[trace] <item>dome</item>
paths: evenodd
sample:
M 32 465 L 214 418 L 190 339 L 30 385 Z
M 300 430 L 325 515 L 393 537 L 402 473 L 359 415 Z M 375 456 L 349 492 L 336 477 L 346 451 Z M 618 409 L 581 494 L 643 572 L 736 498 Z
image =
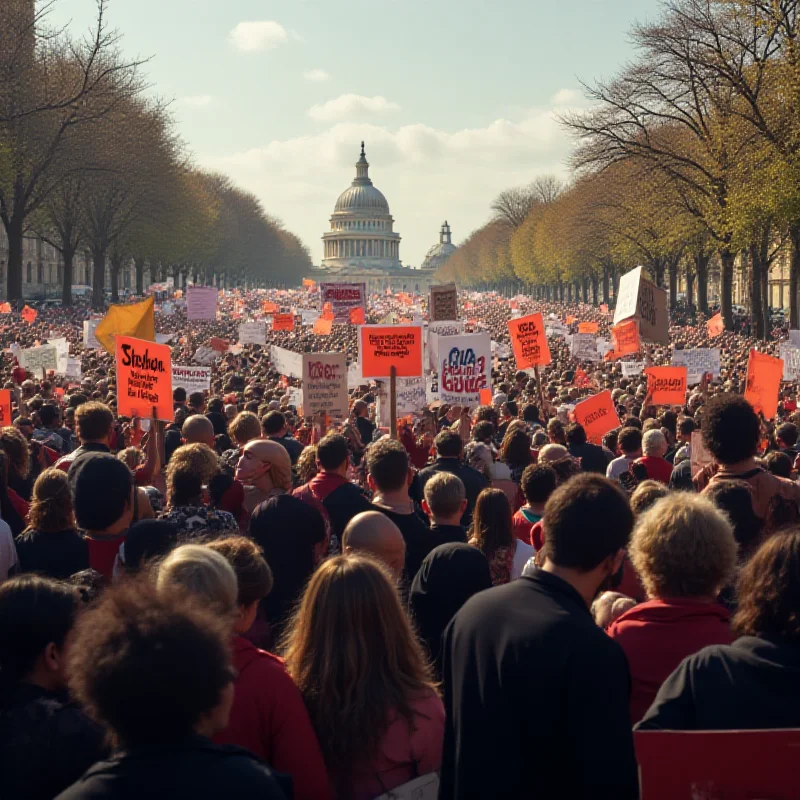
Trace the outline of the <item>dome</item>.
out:
M 445 221 L 440 232 L 440 242 L 431 247 L 426 255 L 421 267 L 423 269 L 437 269 L 458 249 L 451 243 L 451 230 L 449 224 Z
M 390 214 L 388 202 L 382 193 L 370 183 L 357 185 L 355 183 L 341 194 L 335 204 L 334 213 L 361 211 L 379 212 L 383 214 Z

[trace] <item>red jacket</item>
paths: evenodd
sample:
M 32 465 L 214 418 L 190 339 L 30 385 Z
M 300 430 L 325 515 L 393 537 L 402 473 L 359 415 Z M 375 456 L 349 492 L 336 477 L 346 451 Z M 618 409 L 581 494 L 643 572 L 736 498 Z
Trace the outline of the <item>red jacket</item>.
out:
M 515 537 L 528 544 L 533 545 L 531 534 L 534 527 L 541 519 L 540 515 L 533 514 L 530 510 L 523 507 L 518 510 L 513 516 L 512 521 L 512 527 Z M 533 521 L 531 521 L 530 517 L 533 517 Z
M 621 645 L 628 659 L 632 682 L 630 708 L 632 723 L 638 723 L 650 707 L 661 685 L 686 657 L 695 653 L 707 646 L 717 644 L 730 644 L 732 640 L 729 624 L 730 615 L 727 609 L 715 603 L 703 603 L 695 600 L 666 598 L 651 600 L 638 605 L 621 615 L 608 629 L 608 635 Z
M 672 472 L 673 466 L 670 462 L 663 458 L 655 456 L 646 456 L 637 459 L 635 463 L 644 465 L 646 469 L 648 478 L 665 484 L 669 484 Z
M 215 744 L 234 744 L 248 749 L 277 771 L 292 775 L 295 800 L 330 800 L 331 792 L 323 757 L 300 692 L 285 669 L 283 660 L 256 647 L 242 637 L 235 636 L 232 643 L 233 665 L 238 674 L 235 684 L 235 696 L 227 728 L 213 737 Z

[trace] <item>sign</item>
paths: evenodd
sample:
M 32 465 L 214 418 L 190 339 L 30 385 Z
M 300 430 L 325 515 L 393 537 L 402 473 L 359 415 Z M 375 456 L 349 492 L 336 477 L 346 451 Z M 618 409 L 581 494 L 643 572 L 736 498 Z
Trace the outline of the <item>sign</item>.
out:
M 82 362 L 80 357 L 68 357 L 64 374 L 67 379 L 78 380 L 78 381 L 82 379 Z
M 319 317 L 319 312 L 315 309 L 300 309 L 301 321 L 302 325 L 307 326 L 313 326 L 316 321 Z
M 643 267 L 638 267 L 623 275 L 620 281 L 618 298 L 613 321 L 615 325 L 628 318 L 635 317 L 639 320 L 640 334 L 643 339 L 663 344 L 669 344 L 669 326 L 667 292 L 643 277 Z
M 11 426 L 12 420 L 11 391 L 7 389 L 0 390 L 0 427 Z
M 33 324 L 36 320 L 38 316 L 38 312 L 26 304 L 23 308 L 21 312 L 21 316 L 23 320 L 29 324 Z
M 622 376 L 628 378 L 641 375 L 645 367 L 646 361 L 632 361 L 630 362 L 622 362 Z
M 599 331 L 599 327 L 598 323 L 594 322 L 581 322 L 578 326 L 578 333 L 585 334 L 597 334 Z
M 361 373 L 360 365 L 356 360 L 349 365 L 347 373 L 348 389 L 352 389 L 357 388 L 364 383 Z
M 800 330 L 789 330 L 789 342 L 795 346 L 800 348 Z
M 521 318 L 509 320 L 508 325 L 517 366 L 517 370 L 523 370 L 536 366 L 545 366 L 551 362 L 551 357 L 545 334 L 543 321 L 541 313 L 536 313 Z
M 188 320 L 215 320 L 217 313 L 218 291 L 215 287 L 197 286 L 189 286 L 186 291 Z
M 800 377 L 800 348 L 788 342 L 782 342 L 779 346 L 779 351 L 780 357 L 784 364 L 783 373 L 783 381 L 797 381 Z
M 714 379 L 719 379 L 721 374 L 720 353 L 719 348 L 691 348 L 693 349 L 674 350 L 671 362 L 672 366 L 685 366 L 687 370 L 687 385 L 692 386 L 701 383 L 704 373 L 711 373 Z
M 250 321 L 239 325 L 239 344 L 251 344 L 263 346 L 266 344 L 266 324 L 262 321 Z
M 616 358 L 631 354 L 638 353 L 640 349 L 639 329 L 636 320 L 626 320 L 616 325 L 611 329 L 612 345 L 612 358 Z
M 556 336 L 565 337 L 569 336 L 569 330 L 566 325 L 557 319 L 547 319 L 545 331 L 548 337 Z
M 332 417 L 346 419 L 349 413 L 348 396 L 348 377 L 345 353 L 304 353 L 302 357 L 302 407 L 305 416 L 311 416 L 323 411 Z
M 84 346 L 88 349 L 102 349 L 102 347 L 95 335 L 95 330 L 102 320 L 97 319 L 83 321 L 83 340 Z
M 463 321 L 454 320 L 450 321 L 439 321 L 431 322 L 428 327 L 427 345 L 428 349 L 428 369 L 433 372 L 437 371 L 438 351 L 438 340 L 440 336 L 454 336 L 464 333 L 464 325 Z
M 183 388 L 188 395 L 194 392 L 210 391 L 212 367 L 208 366 L 182 366 L 172 364 L 172 389 Z
M 597 362 L 601 361 L 601 356 L 597 349 L 596 337 L 592 334 L 580 333 L 575 333 L 570 338 L 570 348 L 572 356 L 580 361 Z
M 64 337 L 58 338 L 48 338 L 48 345 L 51 345 L 55 346 L 57 354 L 57 362 L 56 373 L 60 375 L 65 375 L 67 367 L 67 362 L 69 355 L 69 345 L 68 340 Z
M 602 436 L 621 425 L 609 389 L 576 404 L 574 411 L 575 421 L 584 428 L 588 440 L 596 444 L 602 444 Z
M 430 302 L 429 317 L 431 321 L 435 321 L 458 320 L 457 288 L 454 283 L 444 285 L 434 286 L 430 286 Z
M 316 335 L 330 335 L 334 320 L 321 317 L 315 321 L 313 328 L 313 333 Z
M 280 314 L 274 314 L 272 318 L 272 331 L 290 331 L 294 330 L 294 315 L 291 313 L 282 313 Z
M 359 363 L 361 364 L 363 377 L 371 379 L 388 379 L 391 366 L 395 367 L 397 377 L 417 377 L 422 375 L 422 328 L 418 326 L 394 326 L 364 325 L 359 328 Z
M 274 368 L 279 374 L 296 378 L 302 378 L 303 371 L 302 354 L 298 353 L 276 346 L 270 346 L 270 359 Z
M 691 457 L 691 474 L 694 476 L 705 467 L 714 461 L 713 455 L 705 446 L 702 436 L 702 432 L 698 430 L 694 430 L 691 435 L 690 447 Z
M 720 313 L 718 313 L 707 321 L 707 330 L 710 338 L 714 338 L 722 334 L 724 330 L 724 321 Z
M 648 367 L 644 371 L 648 379 L 648 392 L 651 396 L 651 402 L 655 405 L 684 405 L 687 386 L 687 372 L 686 367 L 671 367 Z
M 749 355 L 746 384 L 744 396 L 751 404 L 757 413 L 761 412 L 766 419 L 773 419 L 777 413 L 778 395 L 783 374 L 783 360 L 751 349 Z
M 269 301 L 263 301 L 262 305 L 262 309 L 265 314 L 270 314 L 279 313 L 280 309 L 279 305 L 273 302 Z
M 419 413 L 423 407 L 427 403 L 426 382 L 424 377 L 416 377 L 412 378 L 401 378 L 397 380 L 396 391 L 396 410 L 398 417 L 412 414 Z
M 171 350 L 169 346 L 120 335 L 115 337 L 118 398 L 117 398 L 119 416 L 149 418 L 154 414 L 158 420 L 173 421 Z
M 170 315 L 174 313 L 175 305 L 171 302 L 164 302 L 161 307 L 161 311 L 163 315 Z
M 36 375 L 40 374 L 42 370 L 49 371 L 56 371 L 58 364 L 57 348 L 53 345 L 45 345 L 21 350 L 18 357 L 20 366 L 26 370 Z
M 203 365 L 212 365 L 219 356 L 219 353 L 211 347 L 204 345 L 198 348 L 193 356 L 193 360 L 197 363 Z
M 335 324 L 348 324 L 350 308 L 359 307 L 366 309 L 366 283 L 360 283 L 320 283 L 320 301 L 324 310 L 326 304 L 330 304 L 330 308 Z
M 491 341 L 488 333 L 438 337 L 438 351 L 437 372 L 439 377 L 440 397 L 441 401 L 450 404 L 466 406 L 480 404 L 480 392 L 491 387 Z
M 359 306 L 360 307 L 351 308 L 349 312 L 349 320 L 352 325 L 361 325 L 365 324 L 365 315 L 364 308 Z

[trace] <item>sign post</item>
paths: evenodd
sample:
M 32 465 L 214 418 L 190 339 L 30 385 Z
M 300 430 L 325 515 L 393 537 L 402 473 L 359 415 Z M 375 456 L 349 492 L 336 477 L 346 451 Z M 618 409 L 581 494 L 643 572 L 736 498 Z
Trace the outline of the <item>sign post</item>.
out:
M 395 366 L 390 366 L 390 435 L 392 439 L 397 439 L 397 402 L 396 389 L 397 371 Z

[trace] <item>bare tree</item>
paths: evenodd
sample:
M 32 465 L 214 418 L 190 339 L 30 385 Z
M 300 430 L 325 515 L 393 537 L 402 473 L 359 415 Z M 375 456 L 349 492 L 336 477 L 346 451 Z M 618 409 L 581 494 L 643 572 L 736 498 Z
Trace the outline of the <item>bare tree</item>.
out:
M 505 190 L 498 195 L 491 205 L 495 220 L 516 229 L 522 224 L 532 209 L 539 201 L 530 187 L 517 187 Z
M 565 184 L 556 176 L 552 174 L 547 174 L 536 178 L 531 184 L 529 188 L 538 202 L 545 204 L 551 204 L 560 196 L 565 189 Z

